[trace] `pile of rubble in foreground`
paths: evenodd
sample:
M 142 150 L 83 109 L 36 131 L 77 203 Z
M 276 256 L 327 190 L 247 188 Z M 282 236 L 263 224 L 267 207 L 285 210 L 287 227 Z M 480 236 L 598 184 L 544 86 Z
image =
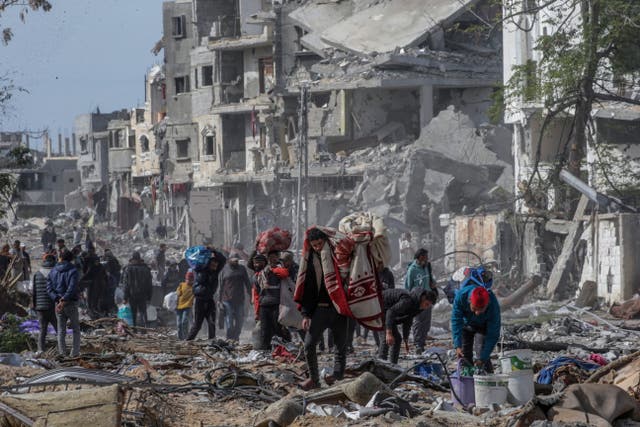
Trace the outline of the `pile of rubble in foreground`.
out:
M 399 365 L 392 365 L 375 359 L 375 345 L 356 337 L 354 353 L 350 354 L 346 378 L 333 386 L 310 392 L 301 392 L 296 384 L 305 378 L 305 366 L 301 343 L 274 343 L 274 354 L 254 351 L 251 346 L 221 340 L 186 342 L 177 340 L 172 330 L 127 327 L 113 318 L 83 322 L 82 354 L 78 359 L 56 357 L 54 348 L 41 355 L 27 352 L 0 355 L 0 425 L 185 426 L 317 426 L 393 426 L 474 425 L 514 426 L 541 425 L 552 420 L 556 426 L 579 421 L 583 425 L 634 425 L 632 420 L 640 420 L 640 361 L 638 324 L 631 321 L 621 322 L 601 313 L 597 315 L 570 305 L 550 307 L 548 303 L 533 303 L 504 313 L 506 327 L 500 344 L 504 350 L 527 347 L 533 349 L 533 365 L 538 378 L 533 399 L 524 405 L 502 404 L 487 408 L 469 407 L 465 409 L 453 404 L 447 375 L 456 367 L 450 347 L 450 333 L 445 329 L 449 311 L 445 301 L 435 308 L 432 348 L 423 356 L 403 354 Z M 443 374 L 424 374 L 423 366 L 440 362 L 448 368 Z M 332 353 L 321 353 L 320 366 L 331 366 Z

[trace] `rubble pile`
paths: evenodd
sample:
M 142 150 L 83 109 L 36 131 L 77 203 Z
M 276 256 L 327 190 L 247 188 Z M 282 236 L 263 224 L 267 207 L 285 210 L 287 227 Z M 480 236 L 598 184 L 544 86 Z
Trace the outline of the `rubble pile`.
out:
M 235 425 L 283 426 L 344 425 L 360 426 L 381 425 L 530 425 L 534 420 L 562 422 L 604 419 L 611 423 L 616 420 L 639 420 L 635 411 L 639 404 L 638 368 L 640 361 L 637 342 L 639 331 L 627 329 L 621 321 L 608 315 L 579 309 L 570 304 L 551 306 L 537 302 L 506 311 L 504 333 L 499 343 L 502 351 L 520 348 L 533 349 L 532 365 L 537 377 L 536 397 L 525 405 L 506 403 L 488 408 L 472 407 L 463 408 L 453 403 L 449 385 L 456 363 L 453 351 L 447 351 L 451 338 L 448 330 L 449 306 L 443 300 L 434 312 L 433 342 L 424 355 L 402 353 L 399 366 L 375 359 L 376 350 L 371 340 L 354 339 L 354 352 L 349 355 L 345 379 L 320 391 L 302 392 L 296 386 L 306 376 L 302 342 L 284 343 L 277 338 L 272 342 L 273 352 L 254 351 L 245 333 L 239 343 L 218 339 L 188 342 L 178 341 L 173 330 L 130 327 L 114 318 L 82 321 L 83 333 L 81 355 L 77 358 L 56 357 L 54 348 L 40 355 L 28 351 L 0 356 L 0 379 L 4 393 L 0 398 L 0 411 L 6 417 L 23 416 L 34 422 L 68 424 L 79 417 L 95 420 L 95 425 L 156 425 L 160 426 Z M 320 354 L 320 367 L 330 366 L 332 352 Z M 58 410 L 49 413 L 40 409 L 44 403 L 55 405 Z M 615 402 L 601 407 L 587 402 L 605 402 L 615 397 Z M 493 366 L 498 366 L 501 352 L 497 348 Z M 533 315 L 543 320 L 533 323 L 528 319 Z M 589 396 L 586 401 L 575 396 Z M 9 414 L 5 407 L 17 411 Z

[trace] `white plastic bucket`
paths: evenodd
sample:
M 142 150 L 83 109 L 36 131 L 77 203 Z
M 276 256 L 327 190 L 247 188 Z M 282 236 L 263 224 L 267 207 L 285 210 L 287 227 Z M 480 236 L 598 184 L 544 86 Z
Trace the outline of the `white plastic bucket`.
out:
M 530 401 L 534 396 L 535 392 L 534 387 L 534 378 L 532 370 L 524 370 L 520 371 L 515 371 L 509 374 L 508 383 L 508 389 L 509 393 L 508 398 L 509 402 L 516 405 L 523 405 Z
M 475 402 L 477 407 L 489 407 L 494 404 L 500 405 L 506 403 L 508 396 L 508 375 L 493 374 L 495 375 L 474 375 L 475 397 Z
M 533 352 L 528 349 L 522 349 L 518 350 L 515 350 L 504 352 L 500 359 L 503 374 L 508 374 L 512 372 L 528 370 L 532 370 L 532 360 Z

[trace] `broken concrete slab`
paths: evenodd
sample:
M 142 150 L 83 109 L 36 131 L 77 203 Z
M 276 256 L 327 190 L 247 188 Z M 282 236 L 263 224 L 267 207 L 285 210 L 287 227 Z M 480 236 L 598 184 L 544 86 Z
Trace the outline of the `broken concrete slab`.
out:
M 106 386 L 108 387 L 93 388 L 69 391 L 34 393 L 18 395 L 2 396 L 0 402 L 6 406 L 13 409 L 33 421 L 33 426 L 90 425 L 96 427 L 115 427 L 121 425 L 121 416 L 123 401 L 123 395 L 118 385 Z
M 442 24 L 448 22 L 467 10 L 466 8 L 474 2 L 473 0 L 461 0 L 457 2 L 452 2 L 448 0 L 431 0 L 427 2 L 423 0 L 388 0 L 356 13 L 328 28 L 321 35 L 322 40 L 328 44 L 342 50 L 360 54 L 380 53 L 393 51 L 397 47 L 413 46 L 427 39 L 429 33 L 439 29 Z
M 303 414 L 303 406 L 297 401 L 290 399 L 283 399 L 272 404 L 259 414 L 257 422 L 253 425 L 257 427 L 268 427 L 274 424 L 280 426 L 288 426 L 299 416 Z

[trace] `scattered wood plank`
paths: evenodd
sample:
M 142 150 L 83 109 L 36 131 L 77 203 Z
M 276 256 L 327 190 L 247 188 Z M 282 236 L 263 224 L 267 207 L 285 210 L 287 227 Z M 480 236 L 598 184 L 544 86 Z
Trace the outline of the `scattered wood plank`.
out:
M 547 296 L 554 300 L 559 299 L 561 294 L 560 283 L 566 283 L 568 270 L 569 271 L 573 261 L 573 251 L 579 240 L 582 233 L 583 227 L 581 219 L 589 204 L 589 200 L 586 196 L 582 195 L 579 202 L 573 217 L 573 221 L 569 228 L 566 238 L 565 238 L 561 253 L 553 268 L 547 284 Z

